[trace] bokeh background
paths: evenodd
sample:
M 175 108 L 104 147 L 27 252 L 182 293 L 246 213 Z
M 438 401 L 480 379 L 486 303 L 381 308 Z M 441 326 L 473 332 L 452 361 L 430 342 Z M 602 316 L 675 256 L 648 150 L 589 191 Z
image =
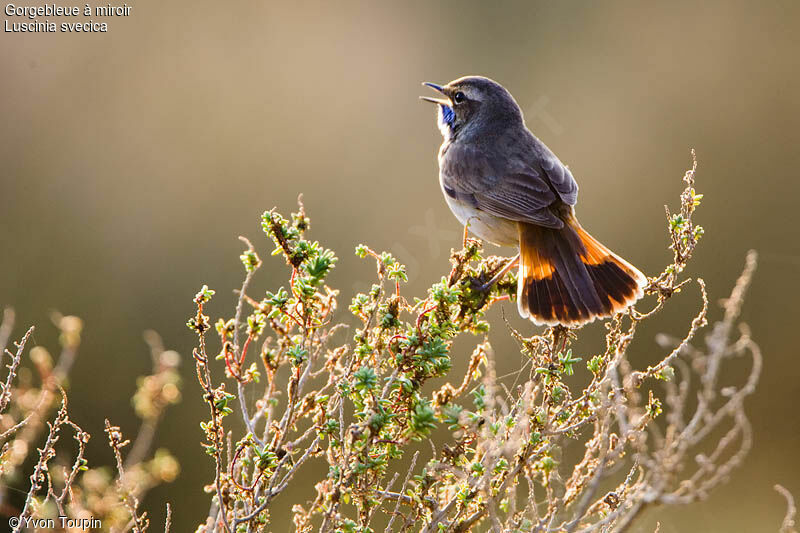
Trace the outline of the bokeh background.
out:
M 699 155 L 698 190 L 706 195 L 697 219 L 707 230 L 689 273 L 705 277 L 714 301 L 728 294 L 750 247 L 760 251 L 760 266 L 743 312 L 767 358 L 758 392 L 747 405 L 756 434 L 755 449 L 727 485 L 700 504 L 648 512 L 639 530 L 652 531 L 659 520 L 663 531 L 777 531 L 786 506 L 771 485 L 780 482 L 800 497 L 800 424 L 796 406 L 800 368 L 797 333 L 800 263 L 799 213 L 800 121 L 800 3 L 794 2 L 506 2 L 222 2 L 177 0 L 169 2 L 137 2 L 130 17 L 113 19 L 109 34 L 2 34 L 0 61 L 0 304 L 16 307 L 19 325 L 37 325 L 36 342 L 51 347 L 56 341 L 48 313 L 53 309 L 85 319 L 83 346 L 71 378 L 71 413 L 91 433 L 90 460 L 109 463 L 101 422 L 106 415 L 131 435 L 137 430 L 130 399 L 137 377 L 150 371 L 150 358 L 141 333 L 150 327 L 162 333 L 166 346 L 183 354 L 184 402 L 169 411 L 156 439 L 178 457 L 183 468 L 178 480 L 151 493 L 144 504 L 159 524 L 165 499 L 173 502 L 175 531 L 190 531 L 206 516 L 208 500 L 201 487 L 213 476 L 211 463 L 198 444 L 204 412 L 190 357 L 194 336 L 183 324 L 192 312 L 191 298 L 203 282 L 218 290 L 212 313 L 227 314 L 242 276 L 237 235 L 248 235 L 267 259 L 259 287 L 280 286 L 286 271 L 259 228 L 259 214 L 273 205 L 288 213 L 302 191 L 312 222 L 312 236 L 338 251 L 341 259 L 332 278 L 346 302 L 375 270 L 351 254 L 356 243 L 392 251 L 409 266 L 412 279 L 404 293 L 419 295 L 447 270 L 449 249 L 459 244 L 460 228 L 440 196 L 435 155 L 440 141 L 431 106 L 417 101 L 421 81 L 445 82 L 465 74 L 485 74 L 505 84 L 523 106 L 529 127 L 571 167 L 581 186 L 579 216 L 592 233 L 652 275 L 668 261 L 663 204 L 675 205 L 692 147 Z M 631 357 L 645 364 L 660 354 L 652 338 L 658 330 L 681 336 L 698 305 L 694 291 L 683 293 L 633 347 Z M 497 312 L 491 339 L 508 373 L 520 363 Z M 592 325 L 586 337 L 599 340 L 603 326 Z

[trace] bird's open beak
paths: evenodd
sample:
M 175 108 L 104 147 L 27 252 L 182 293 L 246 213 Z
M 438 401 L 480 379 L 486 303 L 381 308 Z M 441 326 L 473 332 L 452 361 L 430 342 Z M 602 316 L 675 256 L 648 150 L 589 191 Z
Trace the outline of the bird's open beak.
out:
M 419 98 L 426 101 L 446 106 L 451 106 L 452 104 L 450 100 L 448 99 L 435 98 L 424 96 L 420 96 Z M 422 85 L 430 87 L 444 94 L 444 88 L 441 86 L 433 83 L 427 82 L 423 82 Z

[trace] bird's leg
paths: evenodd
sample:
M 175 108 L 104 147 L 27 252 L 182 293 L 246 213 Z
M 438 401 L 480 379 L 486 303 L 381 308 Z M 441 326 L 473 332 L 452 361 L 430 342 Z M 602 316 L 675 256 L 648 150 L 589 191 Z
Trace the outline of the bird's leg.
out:
M 462 246 L 462 247 L 466 249 L 469 236 L 469 230 L 470 224 L 472 220 L 479 220 L 478 216 L 474 215 L 468 218 L 464 224 L 464 228 Z
M 512 268 L 518 264 L 520 258 L 520 254 L 517 254 L 515 257 L 511 258 L 507 264 L 485 284 L 479 286 L 474 290 L 482 292 L 486 292 L 489 290 L 505 276 Z

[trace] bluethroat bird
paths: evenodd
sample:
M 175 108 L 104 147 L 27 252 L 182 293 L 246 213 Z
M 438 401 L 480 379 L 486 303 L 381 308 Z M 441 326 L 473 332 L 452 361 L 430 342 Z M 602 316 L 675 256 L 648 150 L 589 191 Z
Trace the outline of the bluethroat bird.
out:
M 503 276 L 518 263 L 517 305 L 521 315 L 539 325 L 555 325 L 574 326 L 612 315 L 625 309 L 642 296 L 646 278 L 639 270 L 607 248 L 582 228 L 575 215 L 578 186 L 570 171 L 549 148 L 528 130 L 520 108 L 510 93 L 499 83 L 485 77 L 469 76 L 457 79 L 443 86 L 431 83 L 423 83 L 442 94 L 444 98 L 420 97 L 438 106 L 438 125 L 444 139 L 438 154 L 440 185 L 448 205 L 460 222 L 481 239 L 502 246 L 516 246 L 520 251 L 484 289 Z

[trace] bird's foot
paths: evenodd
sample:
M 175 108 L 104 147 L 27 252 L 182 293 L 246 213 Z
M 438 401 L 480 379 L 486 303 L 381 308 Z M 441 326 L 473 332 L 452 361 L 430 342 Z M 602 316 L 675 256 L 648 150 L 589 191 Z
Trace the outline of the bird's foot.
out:
M 502 267 L 490 280 L 482 284 L 478 284 L 476 279 L 472 279 L 472 290 L 476 292 L 488 293 L 513 267 L 517 265 L 520 257 L 518 253 L 517 255 L 509 260 L 507 264 Z

